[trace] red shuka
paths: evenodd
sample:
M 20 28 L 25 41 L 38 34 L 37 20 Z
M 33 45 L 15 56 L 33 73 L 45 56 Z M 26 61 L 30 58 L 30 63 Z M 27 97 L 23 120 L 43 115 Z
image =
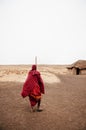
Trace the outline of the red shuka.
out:
M 21 93 L 22 97 L 30 96 L 29 97 L 31 105 L 32 106 L 33 106 L 37 103 L 36 99 L 34 99 L 31 95 L 31 91 L 33 90 L 34 86 L 39 85 L 40 89 L 40 93 L 39 95 L 40 97 L 42 92 L 42 94 L 46 93 L 44 91 L 44 84 L 39 71 L 37 71 L 35 67 L 37 66 L 34 66 L 36 65 L 32 66 L 32 70 L 29 71 L 31 72 L 29 72 L 26 80 L 23 86 L 22 92 Z

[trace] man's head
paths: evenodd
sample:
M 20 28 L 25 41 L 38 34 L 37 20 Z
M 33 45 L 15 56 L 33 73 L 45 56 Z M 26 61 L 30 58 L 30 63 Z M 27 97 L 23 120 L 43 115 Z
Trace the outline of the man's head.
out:
M 36 70 L 37 68 L 37 66 L 36 65 L 32 65 L 32 70 Z

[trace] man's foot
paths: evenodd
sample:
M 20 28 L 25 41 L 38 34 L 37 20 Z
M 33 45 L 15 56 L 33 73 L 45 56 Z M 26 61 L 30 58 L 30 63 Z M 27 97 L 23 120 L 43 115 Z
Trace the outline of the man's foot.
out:
M 37 109 L 37 112 L 42 112 L 44 110 L 42 109 Z
M 32 107 L 31 110 L 31 112 L 35 112 L 36 110 L 36 109 Z

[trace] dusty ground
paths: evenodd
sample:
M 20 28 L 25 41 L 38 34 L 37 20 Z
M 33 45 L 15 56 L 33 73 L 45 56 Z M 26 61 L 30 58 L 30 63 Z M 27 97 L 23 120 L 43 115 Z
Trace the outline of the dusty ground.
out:
M 74 75 L 70 75 L 64 66 L 42 66 L 38 68 L 40 70 L 45 83 L 45 90 L 46 92 L 44 96 L 43 94 L 41 106 L 43 109 L 43 111 L 39 113 L 37 112 L 31 113 L 30 110 L 30 106 L 29 102 L 28 97 L 24 99 L 20 95 L 23 83 L 26 77 L 27 73 L 30 68 L 30 66 L 19 66 L 0 66 L 0 130 L 86 130 L 86 75 L 77 75 L 79 76 Z

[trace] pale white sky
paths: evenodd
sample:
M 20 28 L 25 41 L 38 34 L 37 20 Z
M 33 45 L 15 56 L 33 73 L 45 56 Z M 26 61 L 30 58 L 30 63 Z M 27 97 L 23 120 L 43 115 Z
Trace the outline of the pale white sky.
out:
M 36 55 L 38 58 L 38 64 L 70 64 L 76 61 L 77 60 L 82 59 L 86 60 L 86 1 L 84 0 L 0 0 L 0 64 L 33 64 Z

